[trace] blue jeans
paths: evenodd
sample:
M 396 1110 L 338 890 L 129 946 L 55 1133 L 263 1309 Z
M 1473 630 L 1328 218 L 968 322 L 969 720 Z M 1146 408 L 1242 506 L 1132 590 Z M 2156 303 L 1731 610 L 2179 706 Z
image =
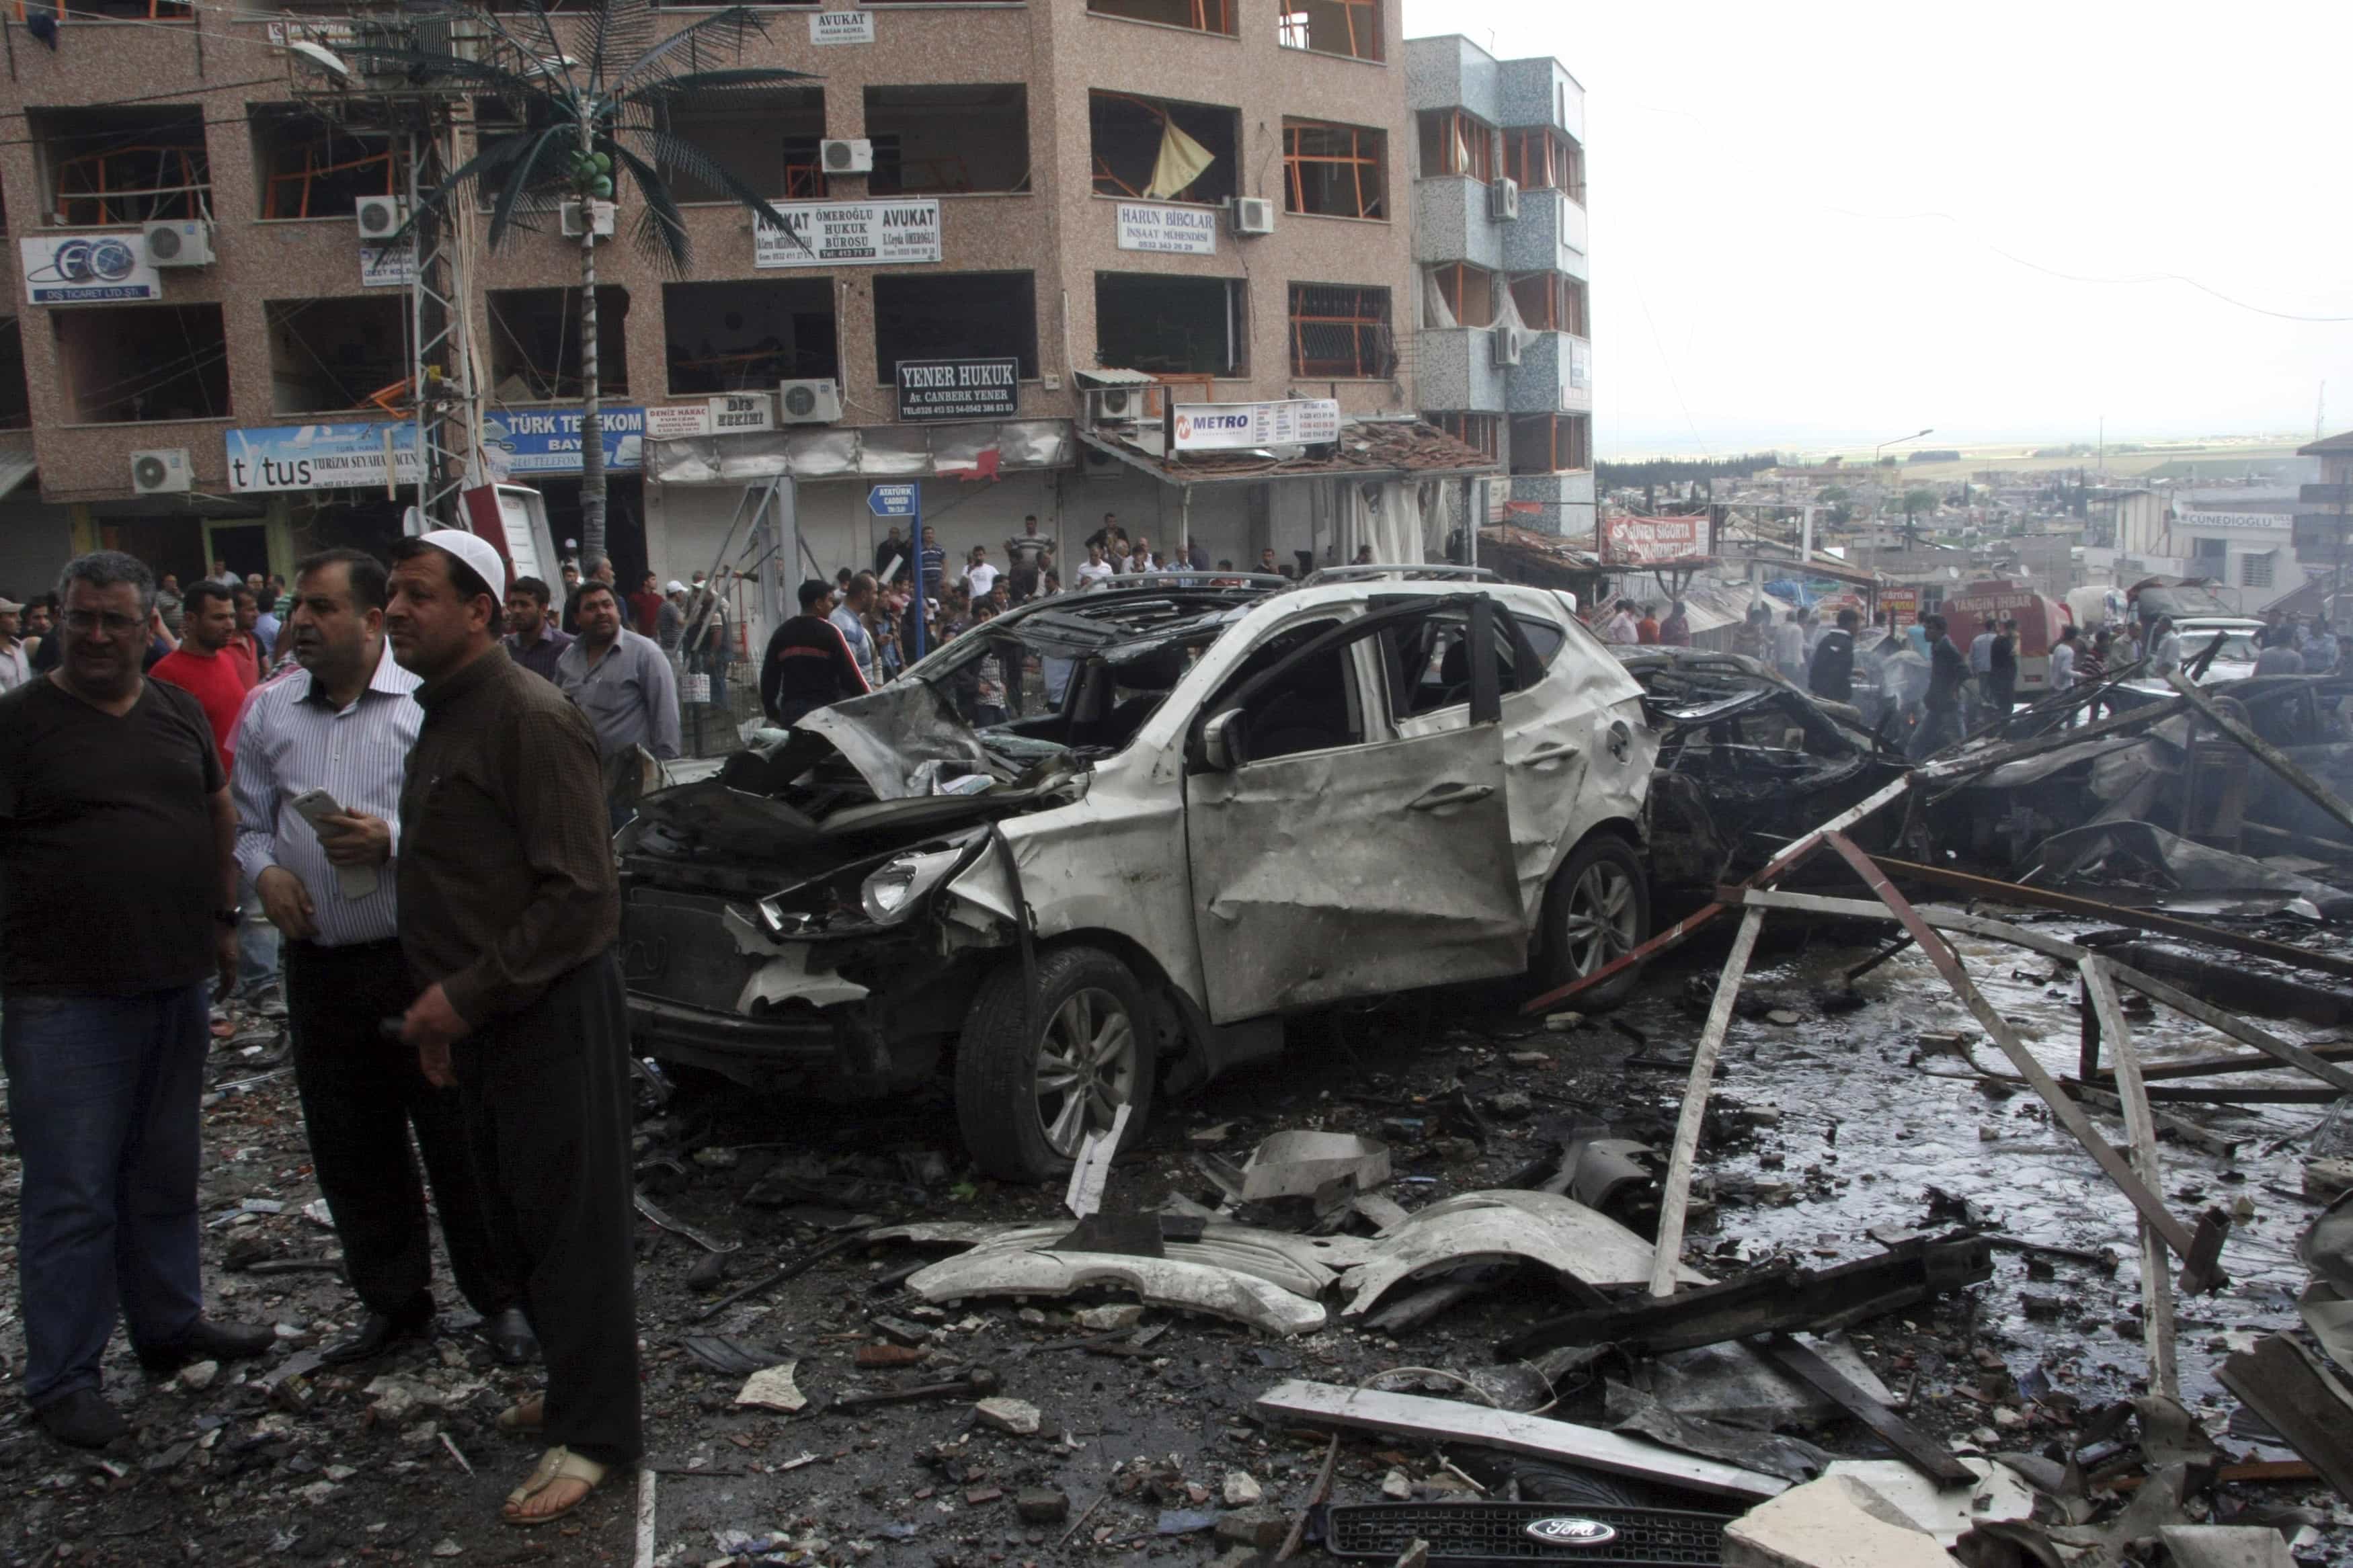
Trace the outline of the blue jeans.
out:
M 237 991 L 241 997 L 251 999 L 266 987 L 279 982 L 281 956 L 281 935 L 277 927 L 265 918 L 258 890 L 250 878 L 241 883 L 241 900 L 247 912 L 238 931 L 239 957 Z
M 201 1312 L 198 1242 L 199 1100 L 209 1038 L 206 985 L 117 997 L 8 995 L 0 1009 L 0 1063 L 6 1072 L 9 1112 L 22 1163 L 18 1273 L 27 1351 L 24 1394 L 35 1407 L 100 1382 L 100 1361 L 118 1316 L 125 1318 L 135 1351 L 167 1351 L 185 1338 Z

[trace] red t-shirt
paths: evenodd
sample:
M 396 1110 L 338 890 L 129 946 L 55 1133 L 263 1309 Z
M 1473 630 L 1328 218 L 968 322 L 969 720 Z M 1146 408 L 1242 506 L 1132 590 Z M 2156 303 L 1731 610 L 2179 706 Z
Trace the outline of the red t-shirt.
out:
M 237 662 L 228 653 L 207 655 L 196 653 L 185 645 L 159 660 L 147 674 L 179 688 L 195 698 L 209 722 L 225 768 L 232 765 L 232 737 L 248 689 Z
M 640 591 L 628 596 L 634 620 L 634 629 L 643 636 L 651 637 L 656 635 L 659 609 L 665 602 L 663 595 L 654 591 Z

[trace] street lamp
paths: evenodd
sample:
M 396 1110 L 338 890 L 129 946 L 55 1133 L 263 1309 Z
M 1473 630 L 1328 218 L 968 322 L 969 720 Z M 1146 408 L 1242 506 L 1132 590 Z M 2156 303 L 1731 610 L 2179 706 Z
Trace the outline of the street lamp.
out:
M 1874 447 L 1873 467 L 1877 466 L 1880 454 L 1885 446 L 1894 445 L 1920 438 L 1934 433 L 1933 428 L 1925 428 L 1907 436 L 1890 439 Z

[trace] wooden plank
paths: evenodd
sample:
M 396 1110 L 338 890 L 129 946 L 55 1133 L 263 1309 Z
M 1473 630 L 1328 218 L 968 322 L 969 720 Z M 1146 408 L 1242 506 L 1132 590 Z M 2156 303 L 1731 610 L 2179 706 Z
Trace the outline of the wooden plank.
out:
M 1827 835 L 1852 827 L 1900 797 L 1911 787 L 1909 774 L 1897 779 L 1788 846 L 1741 886 L 1766 886 L 1797 867 L 1822 847 Z M 1724 912 L 1727 906 L 1718 901 L 1711 902 L 1680 922 L 1591 973 L 1535 997 L 1522 1006 L 1523 1015 L 1544 1010 L 1628 967 L 1677 946 Z
M 1458 1400 L 1356 1389 L 1293 1379 L 1279 1384 L 1256 1401 L 1255 1409 L 1271 1424 L 1303 1423 L 1493 1448 L 1734 1498 L 1762 1499 L 1778 1495 L 1792 1484 L 1781 1478 L 1679 1453 L 1657 1444 L 1573 1423 L 1491 1409 Z
M 1978 1478 L 1941 1442 L 1916 1429 L 1823 1359 L 1812 1348 L 1785 1333 L 1777 1333 L 1750 1342 L 1767 1357 L 1837 1404 L 1889 1444 L 1904 1460 L 1941 1487 L 1975 1486 Z
M 2142 1065 L 2142 1078 L 2147 1082 L 2279 1069 L 2283 1063 L 2269 1055 L 2251 1055 Z M 2322 1045 L 2309 1047 L 2315 1055 L 2330 1063 L 2353 1059 L 2353 1045 Z M 2104 1071 L 2088 1081 L 2096 1082 L 2107 1076 Z
M 2353 1072 L 2327 1060 L 2305 1047 L 2284 1040 L 2238 1016 L 2221 1010 L 2191 994 L 2128 966 L 2111 963 L 2107 965 L 2117 981 L 2279 1060 L 2348 1093 L 2353 1093 Z
M 2163 1177 L 2146 1089 L 2140 1076 L 2137 1052 L 2114 978 L 2105 962 L 2094 957 L 2079 964 L 2086 996 L 2097 1016 L 2103 1039 L 2114 1059 L 2118 1098 L 2137 1173 L 2152 1191 L 2162 1191 Z M 2167 1268 L 2163 1239 L 2144 1217 L 2139 1226 L 2145 1342 L 2153 1389 L 2176 1402 L 2179 1396 L 2171 1285 Z
M 2294 788 L 2349 830 L 2353 830 L 2353 809 L 2330 788 L 2236 718 L 2221 710 L 2178 668 L 2168 673 L 2166 679 L 2184 700 L 2210 722 L 2237 742 Z
M 1732 1019 L 1735 1003 L 1766 915 L 1763 909 L 1747 909 L 1723 969 L 1702 1036 L 1695 1050 L 1662 1191 L 1650 1286 L 1651 1295 L 1662 1298 L 1674 1292 L 1695 1155 L 1718 1056 Z
M 2353 979 L 2353 959 L 2253 937 L 2152 910 L 2129 909 L 2083 897 L 1879 856 L 1875 861 L 1884 873 L 1909 884 L 1926 883 L 1963 892 L 1974 899 L 2052 910 L 2108 923 L 2179 937 L 2184 940 L 2274 960 L 2290 966 Z
M 2140 1182 L 2123 1155 L 2107 1143 L 2084 1112 L 2021 1040 L 2008 1020 L 1993 1008 L 1950 954 L 1934 941 L 1929 925 L 1902 896 L 1869 856 L 1841 835 L 1830 835 L 1829 846 L 1849 862 L 1914 935 L 1958 996 L 2050 1110 L 2053 1118 L 2080 1142 L 2114 1184 L 2153 1226 L 2176 1255 L 2189 1260 L 2199 1247 L 2198 1239 L 2166 1206 L 2161 1199 Z M 2185 1277 L 2185 1289 L 2213 1283 L 2201 1276 L 2194 1284 Z

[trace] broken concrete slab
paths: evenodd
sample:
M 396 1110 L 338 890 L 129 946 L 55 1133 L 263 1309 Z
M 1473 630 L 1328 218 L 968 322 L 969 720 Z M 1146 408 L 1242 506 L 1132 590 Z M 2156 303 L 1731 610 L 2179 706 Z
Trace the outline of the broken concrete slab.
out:
M 1723 1562 L 1726 1568 L 1952 1568 L 1956 1559 L 1877 1492 L 1849 1476 L 1831 1476 L 1791 1489 L 1725 1526 Z
M 1313 1331 L 1324 1326 L 1328 1317 L 1324 1306 L 1251 1273 L 1176 1258 L 1146 1258 L 1115 1255 L 988 1248 L 946 1259 L 912 1275 L 906 1284 L 927 1300 L 937 1303 L 994 1297 L 1062 1297 L 1107 1284 L 1129 1289 L 1150 1305 L 1229 1320 L 1282 1336 Z
M 1242 1509 L 1225 1514 L 1217 1522 L 1214 1534 L 1219 1541 L 1259 1550 L 1271 1550 L 1280 1546 L 1289 1534 L 1291 1520 L 1282 1510 L 1267 1504 Z
M 2217 1372 L 2218 1380 L 2266 1422 L 2343 1496 L 2353 1500 L 2353 1394 L 2308 1351 L 2285 1334 L 2272 1334 L 2251 1349 L 2232 1353 Z
M 1970 1529 L 1981 1524 L 2029 1519 L 2037 1502 L 2037 1489 L 2007 1464 L 1978 1458 L 1963 1458 L 1959 1462 L 1977 1478 L 1970 1487 L 1938 1488 L 1902 1460 L 1836 1460 L 1824 1474 L 1859 1481 L 1918 1528 L 1950 1548 Z
M 976 1417 L 984 1425 L 1010 1435 L 1025 1436 L 1036 1435 L 1042 1427 L 1042 1415 L 1036 1405 L 1021 1400 L 1001 1396 L 978 1401 L 973 1407 Z
M 1392 1176 L 1389 1150 L 1378 1141 L 1354 1134 L 1305 1131 L 1288 1131 L 1271 1135 L 1255 1147 L 1241 1171 L 1240 1197 L 1245 1202 L 1261 1202 L 1282 1198 L 1312 1198 L 1334 1182 L 1345 1182 L 1355 1193 L 1370 1191 L 1387 1184 Z

